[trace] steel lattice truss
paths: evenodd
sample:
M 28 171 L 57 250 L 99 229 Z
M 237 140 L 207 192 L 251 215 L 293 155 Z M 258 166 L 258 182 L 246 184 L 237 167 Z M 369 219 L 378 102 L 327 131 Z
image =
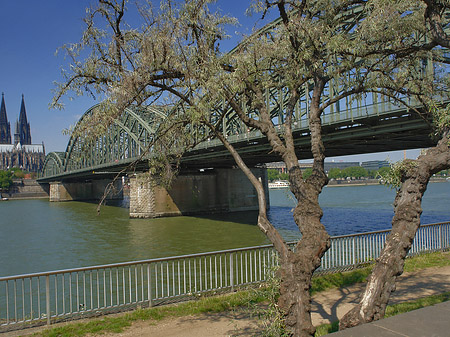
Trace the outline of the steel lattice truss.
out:
M 167 117 L 162 111 L 153 108 L 145 109 L 134 109 L 128 108 L 99 136 L 91 137 L 85 132 L 78 130 L 84 119 L 89 117 L 100 105 L 96 105 L 89 109 L 81 118 L 78 122 L 69 141 L 65 152 L 52 152 L 47 155 L 43 171 L 43 177 L 53 176 L 81 171 L 92 170 L 113 166 L 119 166 L 141 157 L 146 157 L 151 151 L 151 147 L 160 122 Z
M 429 137 L 430 125 L 412 112 L 380 94 L 369 93 L 361 97 L 347 97 L 338 101 L 327 108 L 322 115 L 322 120 L 327 156 L 333 156 L 424 147 L 434 145 Z M 152 145 L 162 120 L 184 108 L 180 103 L 167 112 L 160 108 L 135 109 L 129 108 L 124 110 L 121 116 L 112 123 L 103 134 L 94 138 L 86 134 L 75 132 L 69 141 L 65 152 L 52 152 L 47 155 L 41 180 L 49 181 L 79 176 L 86 177 L 100 170 L 113 171 L 135 161 L 143 161 L 151 156 Z M 241 121 L 231 107 L 224 100 L 217 103 L 211 114 L 211 122 L 220 124 L 223 133 L 250 165 L 279 160 L 272 152 L 265 137 L 258 131 L 250 129 Z M 185 166 L 196 167 L 204 167 L 234 165 L 232 158 L 218 140 L 207 138 L 208 132 L 201 128 L 195 130 L 189 127 L 185 130 L 206 139 L 183 156 L 182 162 Z M 293 119 L 293 131 L 299 159 L 310 158 L 308 116 L 311 85 L 306 83 L 303 88 L 301 97 L 296 104 Z M 265 102 L 274 124 L 282 133 L 284 124 L 283 115 L 290 95 L 286 88 L 267 88 L 265 94 Z M 331 79 L 325 89 L 324 99 L 332 98 L 341 92 L 341 82 Z M 346 13 L 341 24 L 348 30 L 362 14 L 361 8 L 356 8 L 350 13 Z M 280 24 L 279 19 L 254 34 L 263 34 Z M 99 106 L 97 105 L 88 110 L 81 118 L 74 131 Z M 424 73 L 433 72 L 433 60 L 427 60 L 424 64 Z M 258 120 L 258 112 L 248 109 L 247 114 Z M 409 100 L 409 106 L 420 107 L 420 103 Z M 449 97 L 442 97 L 441 102 L 449 102 Z M 448 52 L 443 50 L 443 57 L 449 58 Z M 246 109 L 245 102 L 241 105 Z M 231 53 L 237 52 L 235 48 Z M 355 74 L 346 76 L 359 76 Z

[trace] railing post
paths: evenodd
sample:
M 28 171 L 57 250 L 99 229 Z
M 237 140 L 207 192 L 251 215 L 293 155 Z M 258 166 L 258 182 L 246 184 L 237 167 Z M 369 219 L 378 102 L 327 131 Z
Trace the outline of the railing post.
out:
M 48 275 L 46 275 L 46 309 L 47 321 L 47 325 L 50 325 L 50 313 L 51 315 L 50 308 L 50 276 Z
M 233 257 L 233 253 L 230 253 L 230 282 L 231 290 L 234 291 L 234 268 Z
M 353 259 L 352 263 L 355 268 L 356 265 L 356 246 L 355 241 L 356 239 L 354 235 L 352 238 L 352 261 Z
M 152 299 L 152 294 L 151 290 L 152 286 L 151 277 L 151 271 L 150 264 L 151 266 L 150 262 L 147 266 L 148 282 L 148 295 L 149 307 L 151 307 L 153 306 Z

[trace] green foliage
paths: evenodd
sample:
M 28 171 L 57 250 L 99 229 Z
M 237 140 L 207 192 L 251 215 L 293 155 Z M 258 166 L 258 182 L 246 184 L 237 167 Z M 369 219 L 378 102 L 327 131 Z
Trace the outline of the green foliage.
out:
M 279 170 L 275 169 L 267 169 L 268 176 L 268 180 L 270 181 L 279 180 L 289 180 L 289 174 L 287 173 L 280 172 Z
M 305 179 L 305 180 L 309 178 L 312 174 L 312 169 L 310 168 L 306 168 L 308 169 L 303 170 L 303 179 Z
M 370 178 L 374 176 L 373 172 L 369 172 L 364 168 L 360 166 L 356 166 L 352 167 L 348 167 L 343 169 L 335 168 L 331 168 L 328 173 L 328 178 L 331 179 L 350 178 L 354 178 L 358 179 L 363 178 Z
M 356 178 L 358 179 L 364 177 L 368 177 L 368 171 L 364 168 L 360 166 L 353 166 L 355 167 L 350 167 L 346 168 L 343 170 L 345 175 L 346 175 L 349 177 Z
M 410 160 L 405 160 L 403 161 L 399 161 L 395 163 L 391 164 L 390 168 L 382 171 L 378 172 L 379 179 L 386 185 L 393 189 L 399 189 L 401 186 L 403 177 L 409 172 L 407 171 L 414 169 L 417 165 L 416 161 Z
M 0 189 L 4 190 L 8 190 L 12 184 L 13 183 L 12 178 L 12 173 L 9 171 L 0 171 Z
M 328 173 L 328 178 L 331 179 L 336 179 L 343 178 L 342 170 L 338 168 L 331 168 Z
M 267 169 L 268 179 L 269 181 L 273 181 L 278 179 L 279 174 L 278 170 L 274 169 Z
M 26 172 L 25 172 L 19 168 L 11 168 L 10 171 L 12 174 L 13 178 L 16 178 L 21 179 L 25 177 Z
M 444 105 L 434 102 L 436 101 L 431 101 L 430 105 L 430 109 L 433 115 L 433 122 L 438 132 L 441 132 L 445 130 L 449 130 L 450 126 L 450 105 Z
M 277 275 L 278 268 L 275 267 L 268 271 L 267 282 L 262 287 L 254 289 L 254 290 L 258 297 L 265 298 L 268 303 L 267 307 L 258 306 L 254 305 L 250 307 L 251 313 L 252 315 L 256 315 L 262 321 L 263 329 L 259 336 L 268 337 L 282 337 L 291 335 L 286 328 L 284 316 L 278 305 L 278 300 L 280 293 L 280 281 L 281 281 Z

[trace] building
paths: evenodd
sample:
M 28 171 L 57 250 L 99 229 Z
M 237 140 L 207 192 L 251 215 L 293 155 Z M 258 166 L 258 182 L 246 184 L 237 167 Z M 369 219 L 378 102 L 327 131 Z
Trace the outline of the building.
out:
M 0 107 L 0 170 L 6 170 L 15 167 L 31 172 L 37 172 L 42 169 L 45 159 L 45 151 L 44 144 L 32 144 L 31 137 L 30 124 L 28 123 L 23 94 L 22 98 L 19 116 L 16 122 L 14 136 L 14 143 L 12 143 L 11 134 L 10 122 L 8 122 L 4 95 L 2 92 L 2 99 Z
M 331 169 L 335 168 L 342 169 L 340 170 L 350 167 L 355 167 L 360 166 L 360 163 L 358 162 L 354 162 L 336 161 L 338 162 L 333 161 L 331 162 L 325 162 L 324 165 L 325 172 L 328 174 Z
M 388 161 L 384 160 L 375 160 L 373 161 L 366 161 L 361 163 L 361 166 L 367 170 L 370 171 L 378 171 L 380 168 L 385 167 L 389 167 L 390 165 Z

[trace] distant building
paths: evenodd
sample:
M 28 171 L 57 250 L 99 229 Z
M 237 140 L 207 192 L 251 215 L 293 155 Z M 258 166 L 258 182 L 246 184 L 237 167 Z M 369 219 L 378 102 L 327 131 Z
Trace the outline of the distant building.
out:
M 333 168 L 344 169 L 350 167 L 360 166 L 360 163 L 358 162 L 347 162 L 341 161 L 343 162 L 325 162 L 324 165 L 325 172 L 328 174 L 329 170 Z
M 272 162 L 270 163 L 266 163 L 266 168 L 269 169 L 275 169 L 279 171 L 281 173 L 285 173 L 287 172 L 285 163 L 283 162 Z M 303 170 L 305 169 L 312 168 L 313 164 L 311 163 L 299 163 L 299 167 Z
M 14 137 L 14 144 L 12 144 L 11 137 L 10 123 L 8 122 L 4 97 L 2 92 L 2 99 L 0 107 L 0 170 L 6 170 L 15 167 L 31 172 L 37 172 L 41 170 L 43 166 L 45 158 L 45 151 L 44 144 L 32 144 L 31 137 L 30 125 L 27 120 L 26 110 L 25 108 L 24 97 L 22 94 L 22 101 L 18 120 L 16 121 Z
M 383 167 L 388 167 L 390 166 L 389 162 L 385 160 L 380 161 L 374 160 L 376 161 L 366 161 L 361 163 L 361 166 L 367 170 L 370 171 L 376 171 Z

